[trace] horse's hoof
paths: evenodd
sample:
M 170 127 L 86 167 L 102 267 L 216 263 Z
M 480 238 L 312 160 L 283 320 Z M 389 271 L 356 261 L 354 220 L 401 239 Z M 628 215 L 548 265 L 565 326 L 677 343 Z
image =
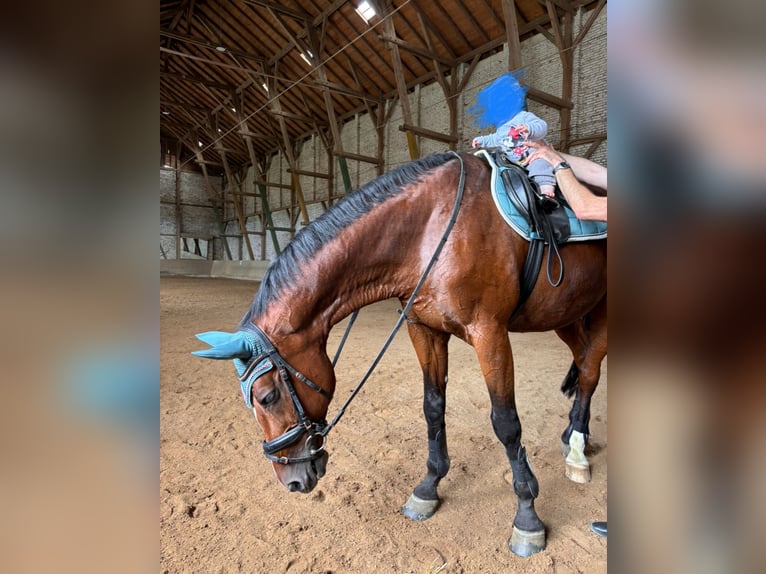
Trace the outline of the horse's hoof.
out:
M 588 463 L 582 464 L 578 464 L 567 462 L 566 467 L 565 474 L 567 478 L 576 483 L 584 484 L 591 481 L 590 465 Z
M 590 466 L 588 460 L 584 453 L 585 447 L 585 439 L 583 433 L 574 430 L 571 434 L 569 442 L 570 450 L 566 457 L 566 476 L 571 480 L 578 483 L 586 483 L 591 481 Z
M 404 515 L 409 518 L 416 521 L 423 521 L 433 516 L 440 504 L 440 500 L 424 500 L 412 494 L 401 510 Z
M 546 535 L 544 529 L 537 531 L 526 531 L 518 529 L 514 526 L 512 530 L 512 535 L 509 541 L 509 547 L 512 552 L 517 555 L 524 558 L 541 551 L 545 549 L 546 543 Z

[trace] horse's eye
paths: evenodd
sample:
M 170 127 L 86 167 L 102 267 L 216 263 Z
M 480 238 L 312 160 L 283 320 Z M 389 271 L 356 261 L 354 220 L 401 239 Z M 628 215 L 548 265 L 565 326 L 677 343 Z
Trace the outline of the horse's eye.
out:
M 257 401 L 263 406 L 267 406 L 275 402 L 278 398 L 279 394 L 277 389 L 273 389 L 273 390 L 263 397 Z

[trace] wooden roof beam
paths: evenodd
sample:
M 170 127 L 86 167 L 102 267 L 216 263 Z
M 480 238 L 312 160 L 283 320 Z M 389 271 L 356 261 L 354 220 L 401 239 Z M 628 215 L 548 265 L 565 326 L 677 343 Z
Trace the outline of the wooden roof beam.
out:
M 192 55 L 187 53 L 169 49 L 160 46 L 160 52 L 169 54 L 192 60 L 197 61 L 224 68 L 251 73 L 254 71 L 250 68 L 246 68 L 240 65 L 232 65 L 202 57 Z
M 465 19 L 469 21 L 472 25 L 474 27 L 479 31 L 483 38 L 483 41 L 486 42 L 490 39 L 483 27 L 479 24 L 473 15 L 466 7 L 462 0 L 457 0 L 457 4 Z
M 311 49 L 305 42 L 284 23 L 280 17 L 274 10 L 270 8 L 269 13 L 279 26 L 283 33 L 287 36 L 294 47 L 305 56 L 310 59 L 314 58 L 305 53 Z M 286 55 L 289 51 L 289 50 L 283 54 Z
M 432 32 L 434 36 L 446 50 L 450 57 L 453 61 L 457 59 L 457 55 L 455 53 L 452 49 L 450 45 L 440 33 L 435 29 L 433 29 Z M 422 12 L 421 8 L 413 1 L 410 5 L 420 16 L 427 20 Z
M 214 50 L 220 53 L 216 44 L 211 43 L 206 40 L 187 35 L 180 34 L 169 30 L 160 29 L 160 36 L 161 36 L 173 39 L 183 43 L 195 45 Z M 234 49 L 227 48 L 225 52 L 227 54 L 232 54 L 255 61 L 260 63 L 265 61 L 263 57 Z
M 560 109 L 571 109 L 574 107 L 572 102 L 532 87 L 527 87 L 527 97 L 532 100 Z
M 377 103 L 381 100 L 375 96 L 337 84 L 331 82 L 319 80 L 314 80 L 313 85 L 320 88 L 325 88 L 343 95 L 366 101 L 369 101 Z M 312 85 L 311 83 L 306 85 Z
M 329 179 L 330 177 L 328 174 L 311 171 L 298 169 L 287 168 L 287 173 L 292 173 L 298 175 L 317 178 L 325 179 Z
M 573 40 L 572 45 L 574 47 L 578 46 L 584 37 L 591 28 L 597 18 L 601 12 L 607 0 L 600 0 L 597 5 L 593 10 L 590 15 L 588 19 L 582 27 L 579 32 L 575 39 Z
M 546 7 L 547 2 L 550 1 L 558 7 L 564 11 L 569 12 L 575 12 L 577 8 L 577 4 L 581 4 L 585 2 L 574 3 L 576 2 L 567 2 L 564 0 L 537 0 L 538 3 L 544 7 Z
M 443 93 L 449 104 L 450 91 L 440 67 L 440 63 L 436 56 L 434 47 L 429 32 L 429 27 L 426 21 L 419 12 L 417 16 L 421 27 L 424 33 L 425 38 L 429 51 L 434 55 L 431 59 L 437 81 L 442 89 Z M 450 69 L 454 69 L 454 65 L 450 65 Z M 449 112 L 453 112 L 451 108 Z
M 379 163 L 379 158 L 370 156 L 347 152 L 337 149 L 332 152 L 337 157 L 341 157 L 376 165 Z
M 518 9 L 517 11 L 515 0 L 502 0 L 502 7 L 504 16 L 506 33 L 506 39 L 508 46 L 508 71 L 518 70 L 522 68 L 522 60 L 520 40 L 520 33 L 518 25 Z
M 405 124 L 413 125 L 412 116 L 407 91 L 407 86 L 404 76 L 403 68 L 398 46 L 396 43 L 389 43 L 389 47 L 397 88 L 402 115 Z M 375 1 L 374 6 L 379 12 L 384 19 L 385 33 L 392 38 L 396 37 L 396 32 L 391 12 L 387 8 L 384 12 L 380 2 Z M 416 139 L 412 131 L 406 131 L 409 155 L 411 160 L 417 159 L 420 155 Z
M 444 8 L 440 2 L 433 2 L 431 5 L 433 6 L 441 13 L 452 28 L 454 33 L 456 37 L 460 38 L 467 48 L 470 50 L 471 46 L 467 39 L 460 28 L 455 24 L 454 20 Z
M 169 26 L 169 30 L 173 31 L 178 24 L 186 9 L 190 1 L 191 0 L 182 0 L 178 7 L 174 16 Z
M 472 60 L 475 56 L 480 55 L 493 50 L 506 43 L 506 37 L 500 37 L 462 55 L 458 63 L 468 62 Z M 536 29 L 536 27 L 549 23 L 549 17 L 546 15 L 534 19 L 527 24 L 519 27 L 519 35 L 520 37 Z
M 481 0 L 487 10 L 491 15 L 497 25 L 502 29 L 505 25 L 503 20 L 499 18 L 487 0 Z
M 306 22 L 311 20 L 311 15 L 301 9 L 296 5 L 297 9 L 291 9 L 278 3 L 262 0 L 240 0 L 246 4 L 249 4 L 265 8 L 270 11 L 277 12 L 286 16 L 288 16 L 294 19 Z
M 348 0 L 335 0 L 332 4 L 311 20 L 312 27 L 315 28 L 323 24 L 324 21 L 337 11 L 344 5 L 348 3 Z M 286 47 L 269 59 L 268 64 L 271 65 L 276 61 L 284 57 L 293 48 Z M 297 34 L 297 38 L 302 40 L 306 34 L 306 30 L 303 30 Z
M 367 38 L 366 33 L 359 37 L 359 43 L 363 44 L 368 49 L 375 59 L 378 64 L 383 66 L 388 71 L 394 72 L 390 62 L 381 55 L 379 50 L 374 47 Z M 363 59 L 368 59 L 356 45 L 356 42 L 350 44 L 350 48 Z M 367 80 L 376 85 L 379 83 L 369 77 L 358 65 L 356 68 L 357 72 L 365 76 Z M 383 83 L 388 85 L 390 89 L 395 89 L 396 85 L 388 83 L 384 73 L 378 76 Z M 347 24 L 353 28 L 354 27 L 341 11 L 339 15 Z M 373 65 L 376 69 L 378 65 Z
M 174 73 L 175 72 L 160 71 L 160 76 L 169 78 L 178 79 L 192 83 L 196 83 L 204 85 L 227 92 L 234 88 L 234 86 L 223 84 L 205 79 L 192 74 Z
M 268 111 L 272 114 L 284 118 L 305 123 L 313 124 L 317 123 L 322 126 L 327 126 L 327 122 L 321 121 L 317 121 L 317 118 L 313 117 L 306 116 L 285 111 L 281 110 L 272 109 Z
M 160 98 L 160 106 L 179 107 L 183 109 L 203 112 L 206 113 L 208 112 L 208 108 L 200 106 L 197 106 L 183 102 L 174 100 L 164 99 Z
M 399 131 L 405 132 L 410 131 L 415 133 L 420 136 L 450 144 L 455 144 L 458 140 L 458 137 L 433 131 L 417 126 L 406 124 L 398 126 Z
M 564 44 L 564 38 L 562 28 L 559 19 L 559 17 L 553 2 L 550 0 L 544 0 L 543 3 L 547 10 L 549 15 L 549 19 L 554 33 L 555 41 L 554 43 L 561 54 L 562 50 L 566 47 Z
M 453 67 L 455 64 L 454 60 L 448 60 L 429 50 L 404 41 L 398 38 L 394 38 L 384 35 L 379 35 L 380 40 L 387 43 L 393 43 L 397 45 L 401 48 L 415 55 L 420 56 L 429 60 L 435 60 L 440 63 L 449 67 Z

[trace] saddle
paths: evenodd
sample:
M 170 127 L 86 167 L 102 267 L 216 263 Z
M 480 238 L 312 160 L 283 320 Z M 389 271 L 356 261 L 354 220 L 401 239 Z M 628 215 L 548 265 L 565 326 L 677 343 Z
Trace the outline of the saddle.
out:
M 492 169 L 491 185 L 492 195 L 499 212 L 515 232 L 531 243 L 522 271 L 519 302 L 513 316 L 517 313 L 534 288 L 540 270 L 545 244 L 549 245 L 546 270 L 549 283 L 556 288 L 564 278 L 564 267 L 558 246 L 569 242 L 601 239 L 607 236 L 606 222 L 584 221 L 576 217 L 557 187 L 555 199 L 542 195 L 536 182 L 529 179 L 527 171 L 524 167 L 508 159 L 502 149 L 477 150 L 474 155 L 485 158 Z M 552 274 L 554 254 L 560 267 L 558 277 L 554 281 Z

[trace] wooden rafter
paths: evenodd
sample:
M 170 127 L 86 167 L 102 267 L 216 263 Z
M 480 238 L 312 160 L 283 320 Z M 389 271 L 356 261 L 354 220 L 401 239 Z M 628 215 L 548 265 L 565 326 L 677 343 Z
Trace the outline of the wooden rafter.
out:
M 446 39 L 437 29 L 433 29 L 431 32 L 438 41 L 447 52 L 451 61 L 457 60 L 457 56 L 450 44 Z M 412 2 L 411 4 L 416 13 L 421 15 L 421 17 L 425 17 L 421 8 L 416 2 Z
M 443 134 L 421 128 L 403 126 L 399 128 L 407 129 L 422 136 L 444 142 L 449 144 L 451 149 L 455 149 L 458 142 L 457 131 L 457 101 L 455 97 L 456 93 L 454 89 L 456 85 L 457 70 L 455 66 L 450 68 L 452 82 L 448 84 L 444 75 L 442 72 L 439 61 L 434 57 L 432 63 L 437 81 L 442 89 L 443 94 L 449 111 L 449 134 Z M 422 29 L 426 43 L 430 52 L 435 55 L 433 42 L 432 42 L 428 25 L 419 12 L 418 19 Z
M 380 39 L 386 42 L 395 44 L 399 47 L 415 55 L 431 60 L 436 60 L 440 63 L 449 66 L 453 65 L 454 61 L 442 57 L 431 50 L 414 45 L 397 38 L 382 35 Z
M 160 36 L 172 39 L 184 43 L 194 45 L 213 50 L 219 53 L 218 45 L 203 39 L 188 35 L 177 33 L 170 30 L 166 30 L 160 29 Z M 253 54 L 230 48 L 227 48 L 224 53 L 234 55 L 261 63 L 265 61 L 263 57 Z
M 507 44 L 512 49 L 513 40 L 540 33 L 554 44 L 570 52 L 582 42 L 604 9 L 606 0 L 457 0 L 437 4 L 424 0 L 372 0 L 379 13 L 368 25 L 354 13 L 354 5 L 346 0 L 329 0 L 318 5 L 299 0 L 244 0 L 235 2 L 203 3 L 196 0 L 160 0 L 160 33 L 161 107 L 172 114 L 160 116 L 161 138 L 176 138 L 175 134 L 215 123 L 214 138 L 205 137 L 202 152 L 206 165 L 222 165 L 214 144 L 218 137 L 231 167 L 240 169 L 240 162 L 250 161 L 246 133 L 259 161 L 281 148 L 292 148 L 312 134 L 331 138 L 332 124 L 338 125 L 366 111 L 378 134 L 385 136 L 385 119 L 392 109 L 408 105 L 405 94 L 421 83 L 438 82 L 449 106 L 457 102 L 480 59 Z M 556 108 L 565 120 L 571 108 L 571 95 L 530 90 L 530 98 Z M 570 38 L 574 15 L 583 4 L 589 7 L 577 32 Z M 318 55 L 311 68 L 305 67 L 296 53 L 300 50 Z M 246 129 L 232 113 L 231 106 L 248 108 Z M 271 75 L 280 72 L 268 94 L 262 88 L 265 68 Z M 517 33 L 509 32 L 507 7 L 515 8 Z M 420 129 L 413 109 L 404 125 Z M 269 102 L 278 94 L 281 107 L 279 114 Z M 291 143 L 285 147 L 282 135 L 283 122 Z M 394 44 L 399 54 L 398 65 L 392 53 Z M 324 78 L 313 70 L 322 65 Z M 453 136 L 453 125 L 442 136 Z M 389 34 L 388 18 L 395 34 Z M 228 51 L 215 50 L 222 44 Z
M 518 70 L 522 68 L 522 60 L 520 38 L 515 0 L 502 0 L 502 5 L 506 30 L 506 39 L 508 46 L 508 67 L 509 71 Z
M 572 45 L 574 47 L 578 46 L 584 37 L 591 28 L 597 18 L 601 12 L 606 3 L 606 0 L 599 0 L 598 4 L 591 12 L 587 21 L 583 25 L 575 39 L 573 40 Z

